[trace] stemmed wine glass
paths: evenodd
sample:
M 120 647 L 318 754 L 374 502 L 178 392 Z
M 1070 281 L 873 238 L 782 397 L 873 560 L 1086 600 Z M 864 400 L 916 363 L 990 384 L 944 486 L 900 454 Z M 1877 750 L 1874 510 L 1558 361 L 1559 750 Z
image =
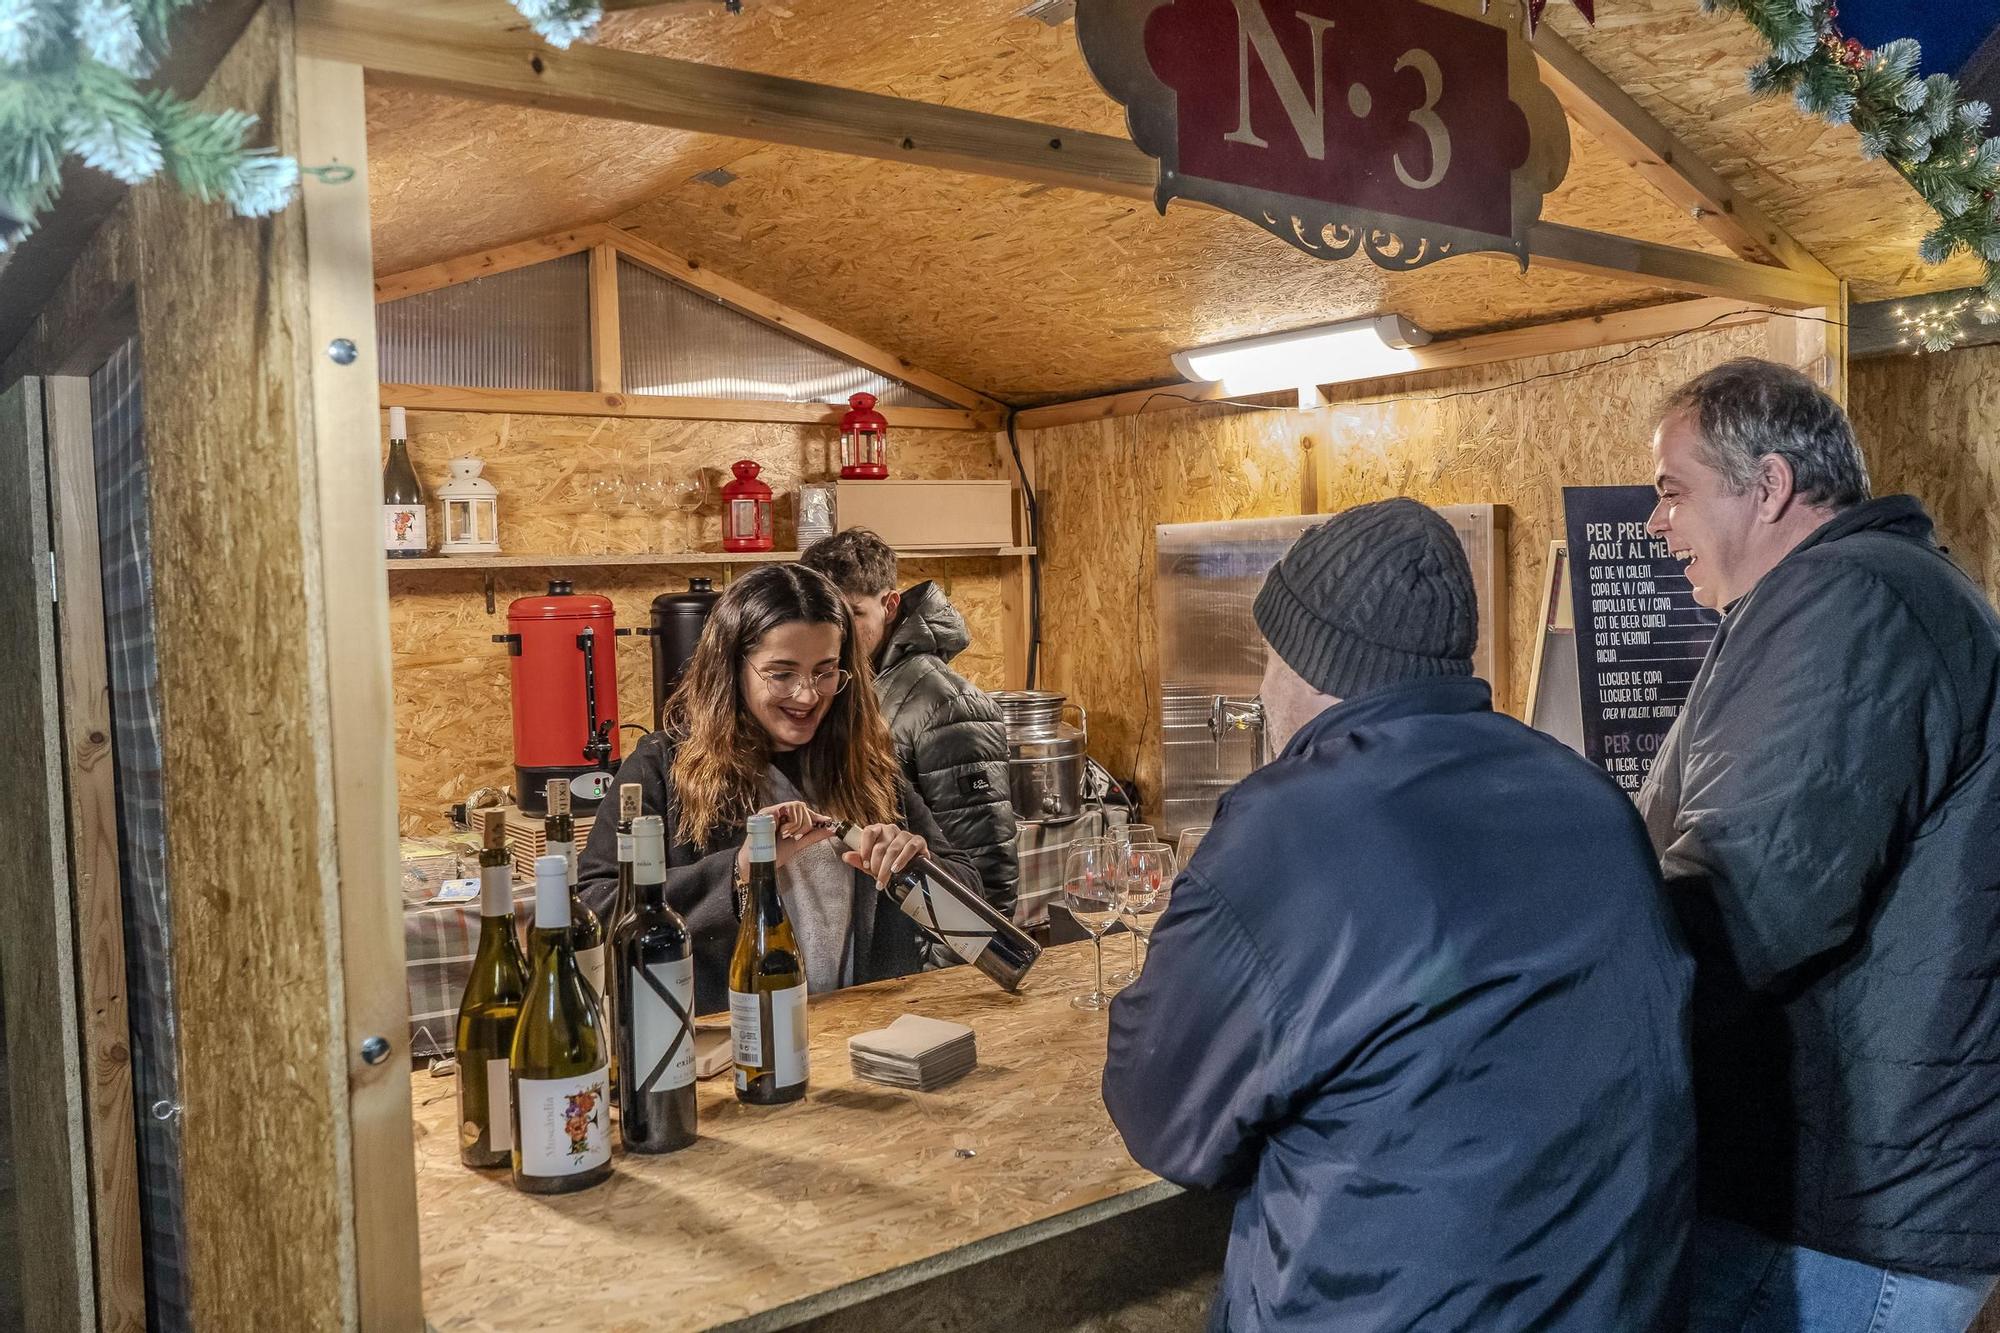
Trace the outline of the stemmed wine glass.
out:
M 1114 975 L 1113 984 L 1127 984 L 1138 979 L 1141 963 L 1139 946 L 1142 941 L 1149 943 L 1152 925 L 1166 908 L 1179 866 L 1174 849 L 1161 842 L 1133 843 L 1120 860 L 1120 905 L 1129 920 L 1128 927 L 1133 937 L 1134 964 L 1130 973 Z
M 1089 993 L 1072 997 L 1072 1006 L 1083 1010 L 1102 1010 L 1110 1003 L 1105 993 L 1102 954 L 1102 937 L 1116 920 L 1119 912 L 1118 890 L 1109 872 L 1110 849 L 1084 848 L 1072 851 L 1066 859 L 1063 902 L 1073 917 L 1091 936 L 1095 952 L 1096 984 Z
M 1180 865 L 1185 866 L 1192 860 L 1198 846 L 1209 831 L 1209 826 L 1195 826 L 1183 830 L 1179 835 L 1177 842 L 1177 858 Z

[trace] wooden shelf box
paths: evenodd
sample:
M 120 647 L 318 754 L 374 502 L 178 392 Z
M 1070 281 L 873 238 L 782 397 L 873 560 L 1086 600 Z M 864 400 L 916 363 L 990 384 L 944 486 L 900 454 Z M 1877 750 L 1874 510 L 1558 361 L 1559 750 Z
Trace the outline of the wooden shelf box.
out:
M 933 548 L 1006 547 L 1015 544 L 1012 483 L 1004 480 L 966 481 L 839 481 L 836 494 L 836 521 L 840 531 L 858 527 L 871 529 L 899 551 L 920 551 Z

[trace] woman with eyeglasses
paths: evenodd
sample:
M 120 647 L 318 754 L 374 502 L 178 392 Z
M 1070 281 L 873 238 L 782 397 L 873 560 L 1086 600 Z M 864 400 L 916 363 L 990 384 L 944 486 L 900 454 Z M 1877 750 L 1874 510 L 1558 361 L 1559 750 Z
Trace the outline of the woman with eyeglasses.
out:
M 716 603 L 680 683 L 666 705 L 663 727 L 634 746 L 615 781 L 642 785 L 645 812 L 665 817 L 669 838 L 666 892 L 692 934 L 696 1010 L 705 1014 L 727 1009 L 727 970 L 737 930 L 737 886 L 749 878 L 744 822 L 755 812 L 777 817 L 780 889 L 815 993 L 906 974 L 952 960 L 876 890 L 887 876 L 924 851 L 975 883 L 972 864 L 947 847 L 927 807 L 903 778 L 841 595 L 824 576 L 799 564 L 761 566 L 736 580 Z M 579 869 L 581 894 L 600 915 L 609 912 L 617 875 L 615 818 L 599 817 L 592 829 Z M 808 812 L 841 818 L 863 830 L 861 850 L 843 852 Z

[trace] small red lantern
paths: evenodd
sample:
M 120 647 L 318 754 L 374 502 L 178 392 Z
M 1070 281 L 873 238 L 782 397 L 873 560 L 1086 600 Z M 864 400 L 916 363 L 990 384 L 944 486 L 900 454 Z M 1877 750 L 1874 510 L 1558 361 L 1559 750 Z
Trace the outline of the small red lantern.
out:
M 841 420 L 841 479 L 884 479 L 889 475 L 886 462 L 888 423 L 882 414 L 875 410 L 877 400 L 874 395 L 863 392 L 850 396 L 850 409 Z
M 749 460 L 740 460 L 731 466 L 736 479 L 723 487 L 724 511 L 724 550 L 730 552 L 752 552 L 773 550 L 773 492 L 769 486 L 758 479 L 760 464 Z

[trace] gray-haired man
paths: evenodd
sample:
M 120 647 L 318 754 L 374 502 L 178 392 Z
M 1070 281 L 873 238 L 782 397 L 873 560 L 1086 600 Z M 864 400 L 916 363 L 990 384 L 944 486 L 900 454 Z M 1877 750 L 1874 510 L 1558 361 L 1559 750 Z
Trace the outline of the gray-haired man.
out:
M 1865 465 L 1845 413 L 1802 374 L 1767 362 L 1740 359 L 1695 378 L 1669 400 L 1653 444 L 1659 502 L 1649 526 L 1685 563 L 1698 600 L 1726 616 L 1639 802 L 1697 961 L 1694 1044 L 1701 1219 L 1691 1249 L 1695 1333 L 1795 1333 L 1841 1329 L 1954 1333 L 1969 1326 L 2000 1272 L 2000 763 L 2000 618 L 1934 542 L 1929 516 L 1907 495 L 1871 500 Z

